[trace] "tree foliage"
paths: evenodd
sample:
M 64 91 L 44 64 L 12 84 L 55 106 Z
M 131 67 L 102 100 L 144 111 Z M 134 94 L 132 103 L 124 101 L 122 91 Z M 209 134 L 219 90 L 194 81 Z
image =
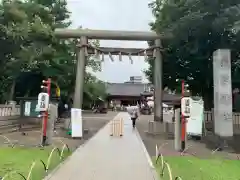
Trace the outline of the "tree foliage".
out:
M 78 49 L 75 48 L 79 40 L 75 39 L 62 40 L 54 36 L 54 32 L 55 28 L 67 28 L 71 23 L 69 19 L 70 14 L 67 8 L 67 4 L 66 0 L 4 0 L 0 2 L 0 49 L 0 67 L 1 65 L 0 78 L 1 87 L 0 90 L 0 102 L 12 99 L 16 96 L 35 96 L 39 93 L 42 79 L 50 77 L 60 86 L 63 95 L 67 96 L 71 96 L 74 90 L 75 80 L 75 68 Z M 88 92 L 86 95 L 89 95 L 88 89 L 99 87 L 92 84 L 96 84 L 102 83 L 90 73 L 86 73 L 85 81 L 86 83 L 84 92 Z M 87 59 L 87 66 L 92 68 L 94 72 L 100 70 L 100 62 L 90 57 Z M 104 89 L 101 89 L 101 93 L 94 90 L 89 97 L 94 98 L 99 94 L 103 94 Z M 99 46 L 99 41 L 91 41 L 94 45 Z
M 163 40 L 163 44 L 165 51 L 163 54 L 164 61 L 163 68 L 163 79 L 164 85 L 172 89 L 177 89 L 180 83 L 176 83 L 176 79 L 183 79 L 188 83 L 193 94 L 202 95 L 207 100 L 212 100 L 213 84 L 213 78 L 212 55 L 215 50 L 220 49 L 232 49 L 232 71 L 233 87 L 239 87 L 239 54 L 240 33 L 239 29 L 240 9 L 240 3 L 236 0 L 230 0 L 228 1 L 222 0 L 155 0 L 149 5 L 155 17 L 155 21 L 150 23 L 152 30 L 159 32 L 169 32 L 173 34 L 172 38 Z M 146 72 L 147 76 L 152 80 L 154 62 L 151 58 L 149 61 L 150 67 Z

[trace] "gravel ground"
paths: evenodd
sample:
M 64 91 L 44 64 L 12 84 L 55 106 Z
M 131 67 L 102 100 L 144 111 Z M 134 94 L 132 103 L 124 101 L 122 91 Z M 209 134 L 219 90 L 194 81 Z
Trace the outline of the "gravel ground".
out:
M 88 129 L 89 131 L 85 134 L 83 139 L 72 139 L 68 134 L 67 136 L 66 131 L 61 129 L 62 124 L 59 124 L 54 137 L 53 140 L 53 146 L 61 147 L 63 142 L 64 143 L 68 145 L 70 149 L 74 150 L 75 149 L 92 137 L 95 133 L 110 121 L 117 113 L 113 112 L 109 112 L 108 114 L 94 114 L 88 113 L 83 115 L 84 124 L 85 126 L 84 128 Z M 23 145 L 27 147 L 31 147 L 36 146 L 41 143 L 41 129 L 37 128 L 33 128 L 35 129 L 31 129 L 24 132 L 25 134 L 21 132 L 17 132 L 5 133 L 1 135 L 0 136 L 0 146 L 5 146 L 7 141 L 9 141 L 5 138 L 9 139 L 11 143 L 13 143 L 17 145 Z
M 173 137 L 167 139 L 163 132 L 163 127 L 161 130 L 161 135 L 150 135 L 146 133 L 148 129 L 148 122 L 149 120 L 153 120 L 153 116 L 149 115 L 141 115 L 139 119 L 136 124 L 136 126 L 143 141 L 150 156 L 155 156 L 156 150 L 156 143 L 159 146 L 163 145 L 160 150 L 162 154 L 170 156 L 176 155 L 180 155 L 180 152 L 176 152 L 174 149 L 174 141 Z M 209 145 L 205 140 L 199 141 L 192 140 L 188 140 L 187 143 L 187 149 L 186 153 L 202 158 L 208 158 L 212 155 L 212 151 L 215 150 L 215 147 Z M 220 156 L 226 158 L 236 159 L 236 158 L 240 157 L 239 152 L 234 151 L 230 150 L 231 151 L 227 150 L 225 151 L 217 152 L 213 155 Z M 172 129 L 174 128 L 169 128 Z

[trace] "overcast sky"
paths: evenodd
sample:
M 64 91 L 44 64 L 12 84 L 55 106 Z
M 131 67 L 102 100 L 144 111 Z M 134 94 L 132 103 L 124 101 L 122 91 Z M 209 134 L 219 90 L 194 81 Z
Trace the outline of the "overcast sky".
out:
M 71 19 L 73 23 L 71 28 L 76 28 L 83 25 L 83 28 L 95 29 L 110 30 L 124 30 L 149 31 L 150 29 L 148 23 L 152 20 L 152 16 L 151 11 L 148 7 L 149 0 L 68 0 L 68 9 L 72 12 Z M 106 55 L 105 61 L 102 65 L 102 72 L 97 73 L 97 76 L 101 79 L 105 81 L 112 82 L 123 82 L 129 80 L 129 76 L 144 76 L 143 70 L 147 68 L 147 65 L 142 57 L 135 57 L 133 65 L 129 62 L 128 58 L 124 58 L 122 62 L 119 62 L 115 56 L 115 62 L 111 62 Z M 147 48 L 147 42 L 121 41 L 101 41 L 101 46 L 110 47 L 110 46 L 117 47 Z

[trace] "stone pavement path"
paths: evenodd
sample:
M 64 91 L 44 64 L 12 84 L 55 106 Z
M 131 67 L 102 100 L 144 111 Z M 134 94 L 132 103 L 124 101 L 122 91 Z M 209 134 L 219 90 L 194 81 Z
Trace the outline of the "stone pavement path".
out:
M 109 124 L 102 129 L 91 139 L 84 145 L 79 147 L 60 167 L 47 177 L 43 180 L 154 180 L 158 179 L 155 171 L 151 166 L 149 162 L 150 159 L 147 156 L 141 140 L 136 129 L 134 131 L 131 126 L 131 122 L 127 113 L 121 112 L 114 118 L 118 118 L 122 117 L 124 120 L 124 133 L 123 137 L 113 137 L 109 136 L 110 130 Z

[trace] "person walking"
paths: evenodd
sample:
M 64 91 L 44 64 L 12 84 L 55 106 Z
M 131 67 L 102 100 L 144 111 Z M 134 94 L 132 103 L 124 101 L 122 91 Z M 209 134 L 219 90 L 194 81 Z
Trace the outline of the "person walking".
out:
M 134 109 L 131 114 L 132 125 L 134 129 L 135 128 L 137 117 L 138 119 L 138 113 L 136 109 Z

